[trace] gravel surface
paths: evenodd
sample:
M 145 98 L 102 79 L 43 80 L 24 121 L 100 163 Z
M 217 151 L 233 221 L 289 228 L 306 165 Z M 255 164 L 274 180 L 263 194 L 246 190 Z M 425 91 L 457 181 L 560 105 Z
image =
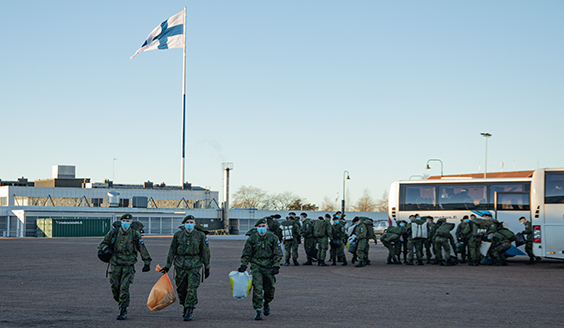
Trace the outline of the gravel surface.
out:
M 228 276 L 229 272 L 237 269 L 244 242 L 242 238 L 210 237 L 211 256 L 211 274 L 198 290 L 199 302 L 192 322 L 183 322 L 181 317 L 182 307 L 177 303 L 157 312 L 150 311 L 145 304 L 153 284 L 162 276 L 157 271 L 141 272 L 142 263 L 138 262 L 135 280 L 130 289 L 131 299 L 127 321 L 117 321 L 118 307 L 112 297 L 108 280 L 105 276 L 106 264 L 98 261 L 96 247 L 102 238 L 78 238 L 26 239 L 0 238 L 0 327 L 259 327 L 288 327 L 292 326 L 329 327 L 564 327 L 564 263 L 545 260 L 533 266 L 525 265 L 526 257 L 515 258 L 505 267 L 459 265 L 454 267 L 385 265 L 386 253 L 384 246 L 371 244 L 370 255 L 372 265 L 361 268 L 337 266 L 321 267 L 314 266 L 282 267 L 278 279 L 275 299 L 271 305 L 272 313 L 262 321 L 254 321 L 251 298 L 239 300 L 232 298 Z M 164 265 L 171 237 L 145 237 L 145 242 L 153 259 L 152 268 L 157 264 Z M 304 247 L 300 247 L 300 263 L 305 261 Z

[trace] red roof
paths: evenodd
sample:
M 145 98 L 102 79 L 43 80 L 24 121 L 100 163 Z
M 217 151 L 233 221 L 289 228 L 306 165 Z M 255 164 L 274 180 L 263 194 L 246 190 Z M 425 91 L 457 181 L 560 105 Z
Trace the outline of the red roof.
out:
M 487 178 L 523 178 L 532 177 L 534 170 L 526 170 L 522 171 L 498 172 L 487 172 Z M 430 176 L 427 180 L 434 179 L 440 179 L 445 177 L 452 178 L 460 177 L 475 178 L 483 178 L 485 173 L 469 173 L 467 174 L 456 174 L 452 175 L 434 176 Z

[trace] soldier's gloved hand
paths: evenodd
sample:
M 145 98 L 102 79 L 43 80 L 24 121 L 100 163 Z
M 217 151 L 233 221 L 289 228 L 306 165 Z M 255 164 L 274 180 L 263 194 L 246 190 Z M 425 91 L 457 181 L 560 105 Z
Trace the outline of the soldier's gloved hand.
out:
M 246 265 L 242 265 L 238 268 L 238 272 L 245 272 L 247 267 Z
M 143 268 L 142 267 L 142 272 L 149 272 L 150 270 L 150 266 L 149 264 L 145 264 Z
M 207 279 L 209 277 L 210 273 L 210 269 L 208 268 L 205 269 L 204 278 Z
M 281 268 L 277 267 L 273 267 L 271 272 L 274 276 L 275 275 L 279 274 L 279 269 Z
M 167 267 L 165 267 L 161 269 L 160 272 L 163 273 L 163 274 L 168 272 L 169 270 L 169 268 Z

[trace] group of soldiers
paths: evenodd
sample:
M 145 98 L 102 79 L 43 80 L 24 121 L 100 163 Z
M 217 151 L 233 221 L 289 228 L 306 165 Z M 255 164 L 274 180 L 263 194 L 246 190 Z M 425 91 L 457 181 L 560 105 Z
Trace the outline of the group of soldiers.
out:
M 291 258 L 294 266 L 298 266 L 298 248 L 303 237 L 307 261 L 302 264 L 307 265 L 329 266 L 324 262 L 330 245 L 331 266 L 341 262 L 343 266 L 348 265 L 344 249 L 353 254 L 351 263 L 359 262 L 354 267 L 362 267 L 371 263 L 368 258 L 369 239 L 376 239 L 371 218 L 355 217 L 347 230 L 344 215 L 340 212 L 319 217 L 315 220 L 307 218 L 307 213 L 301 213 L 299 219 L 292 211 L 284 221 L 279 214 L 257 220 L 254 228 L 247 232 L 248 237 L 242 252 L 239 272 L 244 272 L 251 265 L 253 295 L 252 300 L 256 320 L 262 320 L 262 315 L 268 316 L 270 312 L 270 303 L 274 298 L 276 278 L 282 264 L 289 267 Z M 380 239 L 389 252 L 387 264 L 401 264 L 401 253 L 406 265 L 414 265 L 415 257 L 418 265 L 423 265 L 423 249 L 425 249 L 428 264 L 453 265 L 458 263 L 458 252 L 462 258 L 462 263 L 468 262 L 472 266 L 478 266 L 481 260 L 480 247 L 482 242 L 491 242 L 488 253 L 491 265 L 508 265 L 504 254 L 510 247 L 515 235 L 487 213 L 480 218 L 464 216 L 456 229 L 457 245 L 451 232 L 455 225 L 441 218 L 435 224 L 432 217 L 409 216 L 409 222 L 402 220 L 389 227 Z M 191 214 L 183 219 L 182 224 L 172 238 L 165 267 L 160 272 L 167 273 L 174 264 L 175 270 L 175 281 L 179 300 L 183 308 L 182 317 L 184 321 L 192 321 L 194 308 L 198 302 L 197 292 L 202 276 L 207 279 L 210 274 L 210 252 L 206 229 L 196 225 L 196 220 Z M 108 264 L 112 294 L 119 307 L 118 321 L 126 319 L 130 300 L 129 289 L 135 274 L 135 265 L 139 253 L 144 263 L 142 272 L 149 272 L 152 260 L 141 236 L 143 226 L 139 221 L 133 222 L 131 214 L 124 214 L 98 246 L 98 257 Z M 523 217 L 518 220 L 525 226 L 521 233 L 526 239 L 526 251 L 530 258 L 529 265 L 541 260 L 532 254 L 532 225 Z
M 401 264 L 401 255 L 403 254 L 404 265 L 413 265 L 416 258 L 416 265 L 424 265 L 423 261 L 424 249 L 426 257 L 427 264 L 436 264 L 446 266 L 455 265 L 459 263 L 467 263 L 471 266 L 486 265 L 504 266 L 508 264 L 505 254 L 511 247 L 511 243 L 519 237 L 505 227 L 503 223 L 496 220 L 488 213 L 484 213 L 480 219 L 473 214 L 462 218 L 453 234 L 455 224 L 447 222 L 443 217 L 435 223 L 433 217 L 421 217 L 417 214 L 409 216 L 409 221 L 402 220 L 396 221 L 396 225 L 389 227 L 380 239 L 388 251 L 387 264 Z M 518 234 L 522 235 L 529 260 L 528 264 L 534 264 L 541 259 L 533 255 L 532 248 L 532 225 L 524 216 L 518 220 L 524 225 L 524 230 Z M 486 256 L 482 256 L 480 249 L 484 241 L 490 243 Z M 458 254 L 462 256 L 458 260 Z
M 306 213 L 301 213 L 298 218 L 294 212 L 289 213 L 286 219 L 282 219 L 281 215 L 277 214 L 265 218 L 269 231 L 273 232 L 284 245 L 284 266 L 289 266 L 291 259 L 294 266 L 299 266 L 298 257 L 299 245 L 303 243 L 307 259 L 302 265 L 312 265 L 316 261 L 318 266 L 329 266 L 325 261 L 329 250 L 329 260 L 332 266 L 337 265 L 337 262 L 342 262 L 342 266 L 348 265 L 345 253 L 345 246 L 353 255 L 351 262 L 356 263 L 355 267 L 362 267 L 371 263 L 368 259 L 369 243 L 370 238 L 376 242 L 373 229 L 372 219 L 355 217 L 350 228 L 346 229 L 346 221 L 343 214 L 339 211 L 332 215 L 326 214 L 315 219 L 308 218 Z M 250 235 L 254 233 L 254 228 L 246 234 Z M 354 236 L 353 240 L 349 240 L 349 236 Z M 353 246 L 349 247 L 352 241 Z

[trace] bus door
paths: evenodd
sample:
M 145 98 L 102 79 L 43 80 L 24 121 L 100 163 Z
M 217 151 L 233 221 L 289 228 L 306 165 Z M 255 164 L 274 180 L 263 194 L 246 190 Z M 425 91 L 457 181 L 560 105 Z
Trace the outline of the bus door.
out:
M 519 218 L 524 217 L 530 222 L 530 197 L 529 192 L 495 192 L 494 201 L 495 214 L 497 221 L 504 222 L 507 228 L 516 234 L 524 230 L 524 226 L 519 222 Z M 525 250 L 525 244 L 517 248 L 513 245 L 506 253 L 510 255 L 526 255 Z

